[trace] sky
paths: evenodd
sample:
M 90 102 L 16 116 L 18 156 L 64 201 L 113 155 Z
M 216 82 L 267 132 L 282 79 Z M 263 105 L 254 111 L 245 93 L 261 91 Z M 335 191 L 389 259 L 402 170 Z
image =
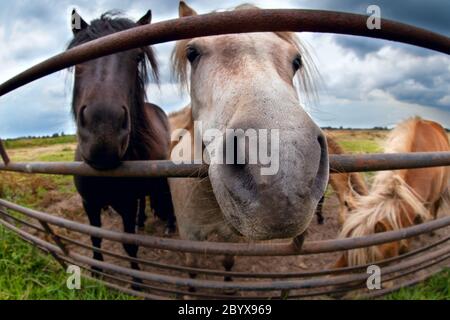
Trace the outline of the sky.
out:
M 311 33 L 300 33 L 300 37 L 313 53 L 313 57 L 321 76 L 317 100 L 304 107 L 320 126 L 364 128 L 379 126 L 391 126 L 408 117 L 417 115 L 439 122 L 450 129 L 450 57 L 433 51 L 387 41 L 351 36 Z M 0 2 L 0 79 L 1 83 L 39 62 L 63 51 L 73 36 L 70 30 L 70 12 L 75 6 L 86 21 L 91 21 L 108 10 L 117 9 L 132 19 L 138 20 L 148 9 L 152 9 L 154 22 L 178 17 L 178 0 L 5 0 Z M 0 98 L 0 138 L 59 133 L 75 133 L 75 128 L 70 112 L 72 76 L 68 71 L 61 71 L 32 83 Z M 240 0 L 211 1 L 207 0 L 186 0 L 199 14 L 218 9 L 228 9 L 245 2 L 254 4 L 264 8 L 294 8 L 335 10 L 366 14 L 367 7 L 374 4 L 381 7 L 381 17 L 408 23 L 450 36 L 450 1 L 446 0 L 276 0 Z M 174 43 L 154 45 L 162 72 L 160 88 L 152 83 L 148 89 L 149 100 L 159 105 L 167 112 L 175 111 L 190 102 L 187 93 L 180 90 L 170 75 L 170 54 Z

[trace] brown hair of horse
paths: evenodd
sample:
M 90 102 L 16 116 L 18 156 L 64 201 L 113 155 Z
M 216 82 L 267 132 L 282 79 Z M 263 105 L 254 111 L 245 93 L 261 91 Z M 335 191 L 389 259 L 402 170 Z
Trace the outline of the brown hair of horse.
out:
M 343 226 L 340 238 L 361 237 L 376 233 L 400 229 L 435 218 L 442 200 L 448 194 L 448 179 L 450 175 L 448 167 L 440 167 L 436 168 L 427 168 L 389 171 L 377 173 L 369 195 L 358 198 L 356 210 L 349 215 Z M 385 153 L 450 151 L 450 144 L 446 133 L 442 126 L 434 122 L 415 117 L 400 123 L 389 135 L 385 148 Z M 344 253 L 336 263 L 337 267 L 361 265 L 396 256 L 407 250 L 409 246 L 409 240 L 403 240 L 371 247 L 351 250 Z

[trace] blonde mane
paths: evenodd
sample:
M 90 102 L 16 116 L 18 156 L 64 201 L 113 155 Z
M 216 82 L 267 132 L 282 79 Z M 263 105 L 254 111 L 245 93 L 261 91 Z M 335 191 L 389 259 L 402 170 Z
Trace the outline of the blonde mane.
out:
M 411 151 L 414 140 L 415 135 L 415 131 L 417 123 L 423 120 L 418 116 L 407 119 L 399 124 L 390 132 L 384 145 L 384 153 L 398 153 L 407 152 Z
M 398 230 L 415 224 L 405 212 L 412 211 L 422 221 L 426 221 L 432 219 L 431 214 L 415 191 L 404 181 L 404 170 L 390 171 L 380 172 L 376 175 L 369 195 L 357 198 L 357 205 L 355 210 L 346 218 L 340 237 L 341 238 L 363 237 L 375 233 L 377 224 L 381 222 L 387 223 L 392 230 Z M 397 126 L 389 135 L 384 149 L 386 153 L 401 152 L 407 152 L 411 151 L 411 147 L 414 140 L 416 124 L 420 118 L 411 118 Z M 382 258 L 379 246 L 371 246 L 373 247 L 350 250 L 346 253 L 347 257 L 348 265 L 360 265 L 375 261 Z
M 317 99 L 316 80 L 320 79 L 320 75 L 311 55 L 304 45 L 294 32 L 273 32 L 279 37 L 294 46 L 299 52 L 302 58 L 302 68 L 298 71 L 295 79 L 298 83 L 301 90 L 305 93 L 308 98 Z M 186 40 L 177 41 L 172 54 L 172 71 L 174 78 L 178 80 L 181 88 L 189 88 L 189 64 L 186 55 L 186 50 L 187 44 L 193 39 L 184 39 Z M 258 7 L 250 4 L 242 4 L 230 10 L 261 10 Z

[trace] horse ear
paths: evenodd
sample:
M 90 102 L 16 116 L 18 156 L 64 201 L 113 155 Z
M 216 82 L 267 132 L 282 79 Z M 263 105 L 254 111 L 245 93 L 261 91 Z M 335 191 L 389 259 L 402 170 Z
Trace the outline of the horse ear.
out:
M 71 15 L 71 21 L 72 31 L 74 35 L 76 35 L 81 31 L 87 28 L 89 25 L 78 13 L 74 8 Z
M 179 6 L 179 15 L 180 19 L 182 17 L 193 16 L 197 15 L 197 12 L 186 4 L 184 1 L 180 1 Z
M 141 18 L 138 20 L 137 24 L 140 25 L 146 25 L 151 23 L 152 19 L 152 11 L 150 10 L 148 10 L 146 14 Z

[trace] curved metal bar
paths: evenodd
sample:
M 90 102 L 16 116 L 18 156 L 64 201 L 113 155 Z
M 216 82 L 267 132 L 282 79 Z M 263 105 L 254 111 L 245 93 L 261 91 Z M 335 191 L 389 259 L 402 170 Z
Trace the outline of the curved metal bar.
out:
M 393 21 L 382 19 L 382 28 L 378 30 L 369 30 L 366 24 L 368 16 L 341 12 L 313 10 L 274 9 L 276 10 L 246 10 L 214 13 L 166 21 L 131 29 L 92 41 L 57 55 L 29 69 L 0 85 L 0 97 L 22 86 L 52 73 L 85 61 L 138 47 L 171 41 L 196 37 L 235 33 L 283 31 L 316 32 L 355 35 L 395 41 L 415 45 L 444 53 L 450 55 L 450 39 L 442 35 L 409 25 Z
M 450 152 L 415 152 L 411 153 L 385 153 L 371 154 L 349 155 L 330 155 L 330 173 L 355 172 L 380 171 L 403 169 L 410 169 L 430 167 L 449 166 L 450 164 Z
M 370 263 L 353 267 L 348 267 L 336 269 L 326 269 L 317 271 L 295 272 L 288 272 L 256 273 L 232 271 L 222 271 L 209 269 L 195 268 L 161 263 L 142 259 L 134 258 L 84 244 L 80 242 L 64 236 L 59 236 L 61 239 L 69 243 L 88 249 L 119 259 L 131 262 L 135 262 L 144 265 L 165 270 L 169 270 L 186 273 L 203 274 L 213 276 L 240 278 L 280 279 L 289 278 L 302 278 L 316 276 L 321 276 L 341 274 L 351 272 L 359 271 L 365 269 L 374 263 Z M 450 236 L 448 236 L 431 244 L 409 252 L 402 255 L 376 262 L 379 267 L 396 262 L 397 262 L 424 252 L 436 247 L 450 240 Z
M 411 26 L 387 20 L 382 20 L 383 30 L 368 30 L 365 24 L 367 17 L 353 14 L 325 11 L 303 10 L 250 10 L 248 11 L 217 13 L 168 21 L 126 31 L 96 40 L 51 58 L 14 77 L 0 86 L 0 96 L 44 76 L 78 63 L 102 56 L 136 47 L 186 38 L 239 32 L 276 31 L 307 31 L 357 35 L 396 41 L 412 44 L 450 54 L 450 38 Z M 245 244 L 199 243 L 151 237 L 134 236 L 93 228 L 63 219 L 50 221 L 51 215 L 17 206 L 12 209 L 46 222 L 75 231 L 102 237 L 110 240 L 137 244 L 167 250 L 181 250 L 194 253 L 247 255 L 287 255 L 321 253 L 369 246 L 411 237 L 450 225 L 450 220 L 446 218 L 399 231 L 394 231 L 363 238 L 344 239 L 306 243 L 301 250 L 294 243 L 282 244 Z M 130 276 L 134 275 L 152 281 L 180 286 L 192 286 L 210 289 L 227 288 L 248 291 L 293 290 L 320 287 L 347 283 L 365 279 L 366 275 L 337 276 L 333 279 L 311 279 L 302 281 L 242 282 L 233 284 L 214 281 L 205 281 L 179 278 L 145 273 L 101 262 L 74 253 L 65 253 L 76 260 L 91 266 L 98 266 Z M 145 176 L 202 177 L 207 175 L 207 166 L 175 166 L 169 163 L 143 163 L 139 165 L 127 163 L 117 171 L 100 173 L 80 164 L 71 163 L 50 167 L 46 164 L 8 164 L 0 166 L 0 170 L 31 173 L 35 172 L 60 174 L 58 170 L 65 170 L 69 174 L 110 176 L 123 170 L 127 172 L 116 176 L 147 177 Z M 450 153 L 424 153 L 411 155 L 401 154 L 391 155 L 331 156 L 331 173 L 391 170 L 450 165 Z M 450 250 L 446 247 L 420 257 L 384 269 L 385 274 L 395 273 L 414 266 L 414 269 L 390 278 L 394 279 L 448 259 Z M 58 247 L 18 229 L 6 221 L 0 220 L 0 223 L 9 228 L 45 251 L 63 256 L 64 252 Z M 132 291 L 110 283 L 104 283 L 119 290 L 134 294 Z M 157 295 L 141 295 L 147 298 L 165 298 Z M 15 205 L 1 200 L 4 206 L 11 208 Z M 416 266 L 430 259 L 436 259 L 420 267 Z M 36 226 L 22 221 L 27 227 Z M 423 252 L 426 248 L 420 248 L 416 252 Z M 138 171 L 143 169 L 147 170 L 142 174 Z
M 428 273 L 424 275 L 401 284 L 389 288 L 378 290 L 369 294 L 358 296 L 358 298 L 363 299 L 371 299 L 387 295 L 388 294 L 398 291 L 403 288 L 405 288 L 413 286 L 423 282 L 440 273 L 443 270 L 436 270 L 434 271 L 428 272 Z M 450 268 L 450 265 L 448 265 L 444 268 Z
M 50 253 L 63 257 L 74 259 L 75 262 L 97 267 L 124 275 L 138 278 L 162 284 L 187 287 L 195 287 L 207 289 L 237 289 L 243 291 L 265 291 L 286 290 L 307 289 L 350 284 L 358 283 L 365 280 L 367 276 L 366 274 L 355 274 L 324 279 L 310 279 L 303 281 L 280 281 L 258 282 L 244 282 L 226 283 L 218 281 L 204 280 L 194 280 L 154 274 L 133 270 L 126 268 L 88 258 L 78 254 L 70 253 L 66 254 L 58 247 L 30 234 L 20 229 L 5 221 L 0 220 L 0 224 L 12 231 L 16 233 L 25 240 L 30 242 L 42 249 Z M 397 265 L 382 269 L 384 275 L 394 274 L 417 266 L 428 262 L 435 259 L 448 259 L 450 252 L 450 247 L 446 247 L 418 258 L 407 261 Z
M 270 278 L 278 279 L 291 278 L 302 278 L 316 276 L 334 275 L 358 271 L 365 269 L 374 263 L 350 267 L 335 269 L 326 269 L 317 271 L 303 272 L 263 273 L 231 272 L 208 269 L 194 268 L 182 266 L 166 264 L 147 260 L 135 258 L 91 246 L 65 236 L 57 235 L 62 240 L 73 245 L 98 252 L 118 259 L 130 262 L 134 262 L 151 267 L 166 270 L 170 270 L 185 273 L 189 273 L 204 274 L 212 276 L 227 276 L 235 278 L 259 278 L 263 279 Z M 377 261 L 377 265 L 381 267 L 411 257 L 429 250 L 438 246 L 450 240 L 450 236 L 446 237 L 426 246 L 417 249 L 404 254 L 380 261 Z M 39 226 L 20 219 L 0 209 L 0 214 L 19 223 L 44 233 L 46 231 Z
M 172 177 L 177 178 L 181 177 L 196 178 L 207 177 L 208 165 L 188 164 L 176 164 L 171 161 L 132 161 L 130 162 L 124 162 L 119 168 L 112 170 L 98 171 L 83 162 L 50 162 L 20 163 L 0 164 L 0 171 L 17 172 L 31 174 L 46 174 L 113 177 L 130 177 L 134 178 L 147 177 Z M 415 153 L 396 153 L 388 154 L 384 153 L 374 154 L 346 155 L 330 155 L 330 173 L 357 172 L 408 169 L 428 167 L 450 166 L 450 152 L 417 152 Z
M 367 273 L 338 276 L 332 278 L 328 278 L 297 280 L 280 280 L 253 282 L 228 282 L 208 280 L 189 279 L 143 272 L 99 261 L 74 253 L 68 255 L 78 262 L 85 264 L 132 277 L 167 285 L 219 290 L 228 289 L 246 291 L 263 291 L 286 290 L 307 289 L 342 285 L 355 282 L 364 281 L 367 279 Z M 383 269 L 383 274 L 386 275 L 406 269 L 450 253 L 450 246 L 436 251 L 430 254 L 424 255 L 418 258 L 389 267 Z
M 30 174 L 42 174 L 65 175 L 88 176 L 113 177 L 129 177 L 133 178 L 154 177 L 186 177 L 199 178 L 207 176 L 208 167 L 204 165 L 188 164 L 175 164 L 171 161 L 131 161 L 125 162 L 117 169 L 112 170 L 98 171 L 83 162 L 58 162 L 12 163 L 5 165 L 0 164 L 0 171 L 16 172 Z
M 367 237 L 307 242 L 299 249 L 294 242 L 288 243 L 274 243 L 266 244 L 262 243 L 258 244 L 250 243 L 219 243 L 169 239 L 156 237 L 122 233 L 98 228 L 53 216 L 49 214 L 26 208 L 10 202 L 0 199 L 0 204 L 8 208 L 22 213 L 35 219 L 46 222 L 50 224 L 85 234 L 123 243 L 135 244 L 141 246 L 157 249 L 205 254 L 220 254 L 254 256 L 279 256 L 309 254 L 313 254 L 348 250 L 390 242 L 397 241 L 401 239 L 409 238 L 436 230 L 450 225 L 450 217 L 448 217 L 396 231 L 375 234 Z

